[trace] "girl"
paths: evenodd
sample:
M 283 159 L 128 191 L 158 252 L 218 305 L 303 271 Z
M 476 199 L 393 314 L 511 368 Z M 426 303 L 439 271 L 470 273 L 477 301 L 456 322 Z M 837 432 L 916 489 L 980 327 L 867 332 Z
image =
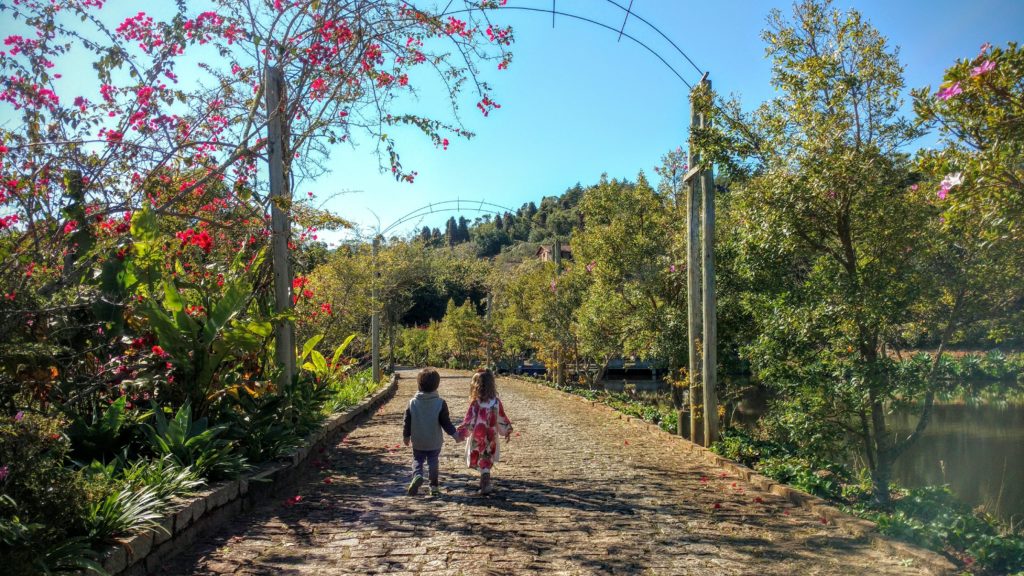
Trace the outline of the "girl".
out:
M 503 406 L 497 394 L 494 374 L 488 369 L 479 369 L 472 378 L 470 404 L 463 422 L 457 429 L 460 438 L 466 438 L 467 465 L 479 471 L 481 475 L 480 484 L 480 493 L 486 495 L 493 491 L 491 480 L 491 469 L 499 458 L 499 447 L 497 439 L 500 434 L 508 442 L 513 429 L 510 421 L 504 413 Z

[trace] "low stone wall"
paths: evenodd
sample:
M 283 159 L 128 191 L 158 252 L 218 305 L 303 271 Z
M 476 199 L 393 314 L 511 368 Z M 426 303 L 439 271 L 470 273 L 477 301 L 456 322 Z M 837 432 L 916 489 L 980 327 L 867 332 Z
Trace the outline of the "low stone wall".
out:
M 513 375 L 502 376 L 544 387 L 577 400 L 588 405 L 594 409 L 606 412 L 610 418 L 621 419 L 658 437 L 673 439 L 681 449 L 689 452 L 712 467 L 735 474 L 759 490 L 780 496 L 795 505 L 808 510 L 844 530 L 859 537 L 868 538 L 876 547 L 887 550 L 895 555 L 912 559 L 917 566 L 934 575 L 955 574 L 955 566 L 944 556 L 926 549 L 885 537 L 878 532 L 876 523 L 845 513 L 832 505 L 826 500 L 759 474 L 750 468 L 721 456 L 704 447 L 674 434 L 665 431 L 656 425 L 622 413 L 600 402 L 554 388 L 534 380 Z
M 291 486 L 303 475 L 306 459 L 320 449 L 336 442 L 339 436 L 354 429 L 361 417 L 371 413 L 394 394 L 398 386 L 398 376 L 393 374 L 390 384 L 346 411 L 331 415 L 318 430 L 305 439 L 301 445 L 289 455 L 261 466 L 239 479 L 215 484 L 189 498 L 180 500 L 159 522 L 162 529 L 150 530 L 119 541 L 107 550 L 102 561 L 104 568 L 113 576 L 142 576 L 158 571 L 164 560 L 191 546 L 193 542 L 204 534 L 215 531 L 243 511 Z

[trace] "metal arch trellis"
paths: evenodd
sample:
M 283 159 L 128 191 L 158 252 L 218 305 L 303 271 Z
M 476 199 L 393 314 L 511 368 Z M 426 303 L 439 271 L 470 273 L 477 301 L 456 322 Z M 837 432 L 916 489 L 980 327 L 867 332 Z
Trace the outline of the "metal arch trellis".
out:
M 629 6 L 624 6 L 615 0 L 605 0 L 605 2 L 614 6 L 625 13 L 623 22 L 618 28 L 581 15 L 558 10 L 556 0 L 552 0 L 551 8 L 520 6 L 501 6 L 496 9 L 551 14 L 553 28 L 556 15 L 589 23 L 617 34 L 619 41 L 624 37 L 628 38 L 650 53 L 666 66 L 687 88 L 693 90 L 694 86 L 663 55 L 643 41 L 625 31 L 625 27 L 630 18 L 638 20 L 668 43 L 701 77 L 701 82 L 708 78 L 709 71 L 703 69 L 674 41 L 658 27 L 632 10 L 634 0 L 630 0 Z M 710 103 L 714 110 L 720 113 L 720 117 L 740 134 L 757 152 L 761 152 L 762 144 L 760 140 L 740 118 L 735 118 L 726 111 L 725 101 L 713 94 Z M 462 8 L 449 11 L 450 1 L 440 16 L 467 13 L 478 9 L 473 7 Z
M 687 233 L 688 307 L 690 406 L 692 416 L 700 406 L 694 396 L 699 382 L 702 397 L 703 443 L 707 447 L 718 438 L 718 426 L 716 389 L 717 375 L 717 309 L 714 267 L 714 178 L 710 163 L 701 162 L 691 143 L 689 162 L 690 170 L 684 179 L 689 187 L 687 198 Z M 665 65 L 691 92 L 695 92 L 694 86 L 659 52 L 640 39 L 624 31 L 627 23 L 632 15 L 668 42 L 701 75 L 699 85 L 709 89 L 708 72 L 703 70 L 674 42 L 664 33 L 650 22 L 632 12 L 633 0 L 625 7 L 614 0 L 605 0 L 626 13 L 622 25 L 617 28 L 589 17 L 557 10 L 557 0 L 552 0 L 550 9 L 524 6 L 501 6 L 499 9 L 551 14 L 553 28 L 557 15 L 585 22 L 616 33 L 620 42 L 624 36 L 649 52 Z M 727 111 L 724 103 L 720 105 L 712 94 L 709 104 L 729 124 L 753 145 L 754 151 L 761 151 L 760 143 L 740 118 L 733 119 Z M 706 128 L 710 125 L 708 115 L 691 108 L 691 140 L 695 127 Z M 695 416 L 690 423 L 690 439 L 696 442 L 699 429 Z M 440 16 L 469 12 L 475 8 L 468 7 L 450 12 L 446 11 Z M 701 279 L 695 276 L 699 268 Z M 697 298 L 701 300 L 699 313 Z
M 631 40 L 649 52 L 665 65 L 688 88 L 693 89 L 693 85 L 663 56 L 657 51 L 638 38 L 624 31 L 625 25 L 630 16 L 634 16 L 656 32 L 665 39 L 690 62 L 699 73 L 703 73 L 684 52 L 661 31 L 648 21 L 631 12 L 631 8 L 624 7 L 612 0 L 605 0 L 611 4 L 626 12 L 626 18 L 619 29 L 589 17 L 558 10 L 554 1 L 551 9 L 545 8 L 518 6 L 501 6 L 499 10 L 521 11 L 548 14 L 552 14 L 552 25 L 554 25 L 556 15 L 589 23 L 617 34 L 620 38 L 625 37 Z M 478 8 L 461 8 L 456 10 L 446 11 L 439 17 L 470 12 Z
M 429 203 L 402 216 L 385 228 L 378 232 L 378 236 L 385 236 L 398 227 L 410 221 L 422 218 L 435 213 L 468 211 L 499 215 L 505 212 L 514 213 L 516 209 L 484 200 L 470 200 L 456 199 Z

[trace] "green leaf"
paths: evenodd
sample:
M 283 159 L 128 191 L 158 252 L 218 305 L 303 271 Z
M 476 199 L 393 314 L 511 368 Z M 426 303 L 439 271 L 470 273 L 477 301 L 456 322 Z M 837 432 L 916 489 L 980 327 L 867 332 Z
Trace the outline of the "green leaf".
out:
M 356 334 L 351 334 L 337 347 L 334 353 L 331 364 L 332 367 L 336 367 L 341 357 L 341 356 L 354 339 L 356 336 Z
M 164 307 L 171 312 L 179 312 L 184 310 L 185 304 L 173 280 L 165 280 L 164 285 L 165 296 L 164 303 Z
M 310 355 L 311 362 L 313 363 L 317 376 L 324 376 L 328 375 L 328 369 L 326 359 L 319 351 L 313 350 Z
M 204 326 L 204 343 L 208 346 L 217 336 L 223 327 L 235 316 L 240 313 L 246 304 L 251 291 L 250 287 L 242 282 L 236 280 L 227 285 L 222 297 L 213 307 Z
M 304 344 L 302 350 L 301 355 L 299 359 L 300 362 L 304 361 L 315 348 L 318 343 L 325 337 L 321 334 L 317 334 L 308 339 Z

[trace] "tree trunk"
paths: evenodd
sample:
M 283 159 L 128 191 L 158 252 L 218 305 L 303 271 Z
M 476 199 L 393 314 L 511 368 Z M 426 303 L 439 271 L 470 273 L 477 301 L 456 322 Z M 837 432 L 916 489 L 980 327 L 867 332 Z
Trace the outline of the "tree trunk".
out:
M 890 502 L 890 494 L 889 485 L 891 478 L 892 464 L 894 460 L 894 454 L 892 448 L 892 441 L 888 434 L 886 425 L 884 400 L 879 397 L 876 385 L 872 382 L 869 392 L 875 460 L 875 466 L 872 472 L 872 500 L 878 506 L 887 507 Z M 877 377 L 872 368 L 870 376 L 873 379 Z

